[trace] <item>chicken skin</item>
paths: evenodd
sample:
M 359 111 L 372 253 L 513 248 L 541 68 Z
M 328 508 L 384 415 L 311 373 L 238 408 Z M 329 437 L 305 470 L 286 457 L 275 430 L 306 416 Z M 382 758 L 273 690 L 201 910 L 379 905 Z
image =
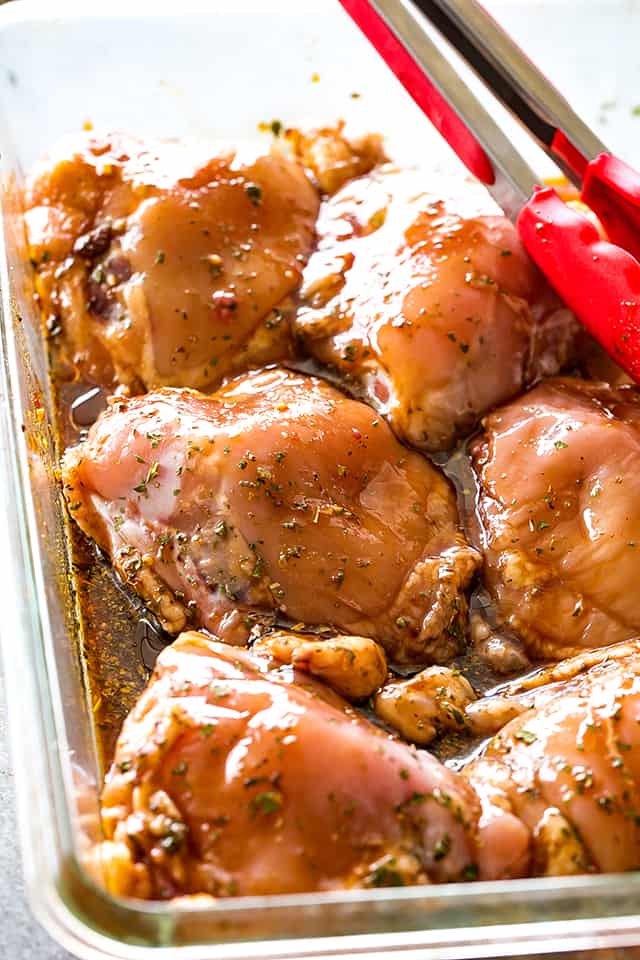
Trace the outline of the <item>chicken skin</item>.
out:
M 458 436 L 468 433 L 486 411 L 512 397 L 538 376 L 555 372 L 565 363 L 573 341 L 574 323 L 528 258 L 514 228 L 479 185 L 464 181 L 427 178 L 423 173 L 384 166 L 348 184 L 323 204 L 318 224 L 319 244 L 305 271 L 302 300 L 294 325 L 305 350 L 339 377 L 356 395 L 363 395 L 386 416 L 399 437 L 432 452 L 449 448 Z
M 401 447 L 384 421 L 366 405 L 350 399 L 322 381 L 276 368 L 241 377 L 209 397 L 189 390 L 166 389 L 126 402 L 114 402 L 91 429 L 87 441 L 65 454 L 62 473 L 69 509 L 81 528 L 109 554 L 118 573 L 146 600 L 169 632 L 178 633 L 188 624 L 203 626 L 228 642 L 246 643 L 254 618 L 264 614 L 307 625 L 330 625 L 339 633 L 373 638 L 397 661 L 425 662 L 446 660 L 457 651 L 464 633 L 466 616 L 465 590 L 479 563 L 479 554 L 468 545 L 459 529 L 455 496 L 446 478 L 422 457 Z
M 482 799 L 483 813 L 480 823 L 480 876 L 488 879 L 509 876 L 574 874 L 593 871 L 614 872 L 640 868 L 640 658 L 637 644 L 611 659 L 605 658 L 582 675 L 547 692 L 542 691 L 535 706 L 509 722 L 491 742 L 481 758 L 473 761 L 463 773 Z M 499 840 L 505 827 L 513 838 L 511 867 L 505 874 L 503 862 L 493 863 L 492 844 Z M 519 820 L 521 827 L 519 840 L 513 818 Z
M 484 434 L 470 447 L 479 487 L 477 500 L 478 520 L 474 540 L 485 552 L 484 578 L 496 604 L 498 617 L 521 637 L 532 657 L 557 660 L 584 650 L 626 640 L 640 633 L 640 611 L 636 593 L 640 569 L 640 391 L 631 387 L 613 388 L 576 379 L 565 378 L 548 381 L 486 418 Z
M 226 375 L 289 355 L 288 298 L 297 288 L 312 244 L 319 197 L 300 164 L 274 152 L 244 162 L 230 151 L 210 155 L 203 146 L 184 143 L 146 144 L 117 134 L 104 138 L 90 137 L 61 146 L 55 156 L 34 172 L 27 191 L 25 216 L 31 257 L 37 269 L 37 289 L 49 328 L 61 327 L 69 359 L 85 379 L 110 387 L 120 384 L 138 391 L 164 385 L 214 387 Z
M 321 684 L 286 667 L 271 672 L 259 657 L 189 632 L 161 653 L 150 684 L 125 722 L 102 797 L 102 816 L 105 839 L 99 853 L 108 887 L 115 894 L 160 899 L 182 894 L 255 895 L 461 880 L 475 876 L 476 825 L 479 812 L 478 800 L 464 779 L 429 756 L 382 732 Z

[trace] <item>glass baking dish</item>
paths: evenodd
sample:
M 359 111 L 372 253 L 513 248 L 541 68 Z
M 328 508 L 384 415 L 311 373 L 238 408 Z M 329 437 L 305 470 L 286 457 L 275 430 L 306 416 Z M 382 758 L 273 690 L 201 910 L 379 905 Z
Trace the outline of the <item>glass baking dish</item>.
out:
M 81 4 L 13 2 L 0 10 L 1 233 L 0 237 L 2 440 L 0 452 L 4 590 L 2 642 L 27 889 L 34 914 L 69 951 L 83 958 L 187 958 L 193 960 L 403 955 L 423 960 L 544 955 L 632 956 L 640 942 L 640 875 L 586 877 L 225 900 L 211 906 L 125 901 L 110 897 L 86 865 L 86 853 L 97 836 L 100 772 L 66 521 L 57 484 L 46 347 L 33 301 L 30 268 L 25 255 L 19 196 L 24 170 L 58 137 L 87 123 L 140 134 L 256 140 L 258 123 L 278 117 L 288 124 L 323 124 L 344 116 L 355 130 L 381 130 L 395 159 L 449 168 L 457 163 L 332 0 L 226 0 L 164 4 L 111 2 L 107 12 Z M 577 106 L 616 151 L 634 161 L 634 90 L 639 71 L 635 50 L 640 22 L 640 8 L 630 2 L 547 1 L 490 4 L 562 87 L 574 93 Z M 615 38 L 616 64 L 600 63 L 599 50 L 611 50 Z

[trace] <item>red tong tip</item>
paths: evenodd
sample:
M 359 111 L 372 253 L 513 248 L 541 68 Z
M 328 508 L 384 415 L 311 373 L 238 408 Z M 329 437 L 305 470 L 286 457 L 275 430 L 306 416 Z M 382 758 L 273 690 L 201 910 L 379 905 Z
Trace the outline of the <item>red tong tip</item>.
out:
M 614 242 L 630 252 L 640 262 L 640 176 L 632 167 L 610 154 L 602 153 L 586 166 L 581 198 L 599 217 L 609 238 Z
M 566 205 L 552 187 L 537 188 L 533 196 L 524 206 L 518 218 L 518 230 L 530 255 L 566 303 L 615 361 L 635 380 L 640 382 L 640 264 L 629 252 L 601 238 L 597 228 L 589 218 Z

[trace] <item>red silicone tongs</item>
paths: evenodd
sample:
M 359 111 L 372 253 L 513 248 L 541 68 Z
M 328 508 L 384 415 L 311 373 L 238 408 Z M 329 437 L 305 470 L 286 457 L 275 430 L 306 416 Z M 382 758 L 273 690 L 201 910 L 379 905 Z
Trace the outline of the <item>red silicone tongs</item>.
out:
M 471 172 L 484 183 L 508 216 L 515 221 L 528 253 L 582 323 L 624 370 L 640 384 L 640 173 L 610 153 L 590 129 L 577 116 L 566 101 L 476 0 L 340 0 L 342 5 L 414 99 Z M 464 81 L 451 59 L 451 48 L 470 66 L 496 99 L 503 103 L 579 190 L 581 200 L 597 214 L 609 240 L 604 240 L 592 220 L 566 205 L 553 188 L 536 186 L 539 179 Z

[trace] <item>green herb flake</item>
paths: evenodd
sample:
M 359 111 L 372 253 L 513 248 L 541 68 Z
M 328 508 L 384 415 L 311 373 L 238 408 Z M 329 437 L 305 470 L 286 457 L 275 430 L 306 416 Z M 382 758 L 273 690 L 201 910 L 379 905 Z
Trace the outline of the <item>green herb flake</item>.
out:
M 537 740 L 537 735 L 530 731 L 523 729 L 518 731 L 514 734 L 514 738 L 523 742 L 527 744 L 531 744 Z
M 158 461 L 153 461 L 150 467 L 146 477 L 146 482 L 147 484 L 154 480 L 158 475 L 160 465 Z
M 252 182 L 245 184 L 245 191 L 249 199 L 254 206 L 260 206 L 262 199 L 262 189 L 258 184 Z
M 427 794 L 422 793 L 418 792 L 414 792 L 409 798 L 407 802 L 412 805 L 418 805 L 424 802 L 427 798 Z
M 252 798 L 250 805 L 253 812 L 268 815 L 275 813 L 281 809 L 282 805 L 282 795 L 276 791 L 265 791 Z
M 383 887 L 404 886 L 405 882 L 401 874 L 390 865 L 396 861 L 391 860 L 389 864 L 383 864 L 375 868 L 368 876 L 365 881 L 368 886 L 379 887 Z
M 433 852 L 434 860 L 438 862 L 444 859 L 450 851 L 451 847 L 451 839 L 449 835 L 445 833 L 441 839 L 435 844 Z

